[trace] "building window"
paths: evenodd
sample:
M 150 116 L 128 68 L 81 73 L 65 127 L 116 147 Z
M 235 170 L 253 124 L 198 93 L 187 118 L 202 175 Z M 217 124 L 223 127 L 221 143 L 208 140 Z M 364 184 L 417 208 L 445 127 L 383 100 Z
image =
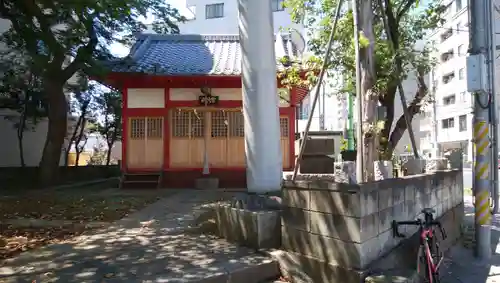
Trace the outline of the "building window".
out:
M 458 74 L 459 80 L 463 80 L 465 77 L 465 70 L 466 69 L 463 68 L 459 69 L 459 76 Z
M 284 0 L 271 0 L 272 10 L 274 12 L 280 11 L 284 11 Z
M 451 72 L 442 76 L 442 82 L 445 84 L 447 84 L 454 80 L 455 76 L 455 73 L 453 72 Z
M 456 33 L 459 34 L 461 30 L 461 23 L 459 23 L 461 22 L 457 23 L 456 28 Z
M 450 28 L 448 29 L 442 33 L 440 37 L 441 37 L 441 42 L 444 42 L 445 41 L 453 35 L 453 28 Z
M 462 44 L 458 46 L 457 51 L 458 54 L 456 55 L 460 56 L 464 56 L 466 52 L 465 49 L 464 45 Z
M 467 130 L 467 117 L 466 115 L 462 115 L 460 116 L 459 117 L 459 132 L 463 132 Z
M 449 61 L 454 58 L 454 50 L 452 49 L 446 52 L 441 54 L 441 62 L 444 63 Z
M 457 13 L 459 11 L 463 8 L 462 5 L 462 0 L 456 0 L 455 2 L 456 8 Z
M 452 95 L 449 95 L 443 98 L 443 105 L 451 105 L 456 103 L 456 97 L 453 93 Z
M 212 4 L 206 5 L 205 10 L 206 15 L 206 19 L 222 18 L 224 15 L 224 3 L 218 3 L 216 4 Z
M 442 122 L 442 128 L 445 129 L 454 128 L 454 118 L 447 118 L 449 119 L 444 119 L 440 122 Z
M 300 120 L 308 119 L 309 115 L 309 104 L 307 103 L 301 103 L 301 104 L 298 108 L 298 116 Z

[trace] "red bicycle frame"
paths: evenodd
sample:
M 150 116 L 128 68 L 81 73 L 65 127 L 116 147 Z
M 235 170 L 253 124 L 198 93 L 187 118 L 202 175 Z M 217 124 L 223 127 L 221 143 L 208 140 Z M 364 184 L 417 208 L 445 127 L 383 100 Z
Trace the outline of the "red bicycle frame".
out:
M 418 258 L 422 258 L 422 252 L 424 252 L 426 263 L 427 261 L 427 269 L 429 269 L 424 272 L 427 272 L 429 277 L 429 283 L 436 283 L 433 280 L 434 276 L 437 272 L 441 263 L 442 263 L 443 257 L 441 257 L 437 263 L 434 263 L 434 259 L 430 250 L 428 239 L 433 239 L 434 235 L 433 230 L 431 229 L 423 229 L 421 234 L 420 236 L 422 245 L 419 249 L 419 253 Z M 417 270 L 420 274 L 420 264 L 417 268 Z
M 419 219 L 412 221 L 399 221 L 393 220 L 392 225 L 393 233 L 393 237 L 398 237 L 403 238 L 406 236 L 398 232 L 398 225 L 410 225 L 419 227 L 420 239 L 420 246 L 418 250 L 417 261 L 417 272 L 421 275 L 421 271 L 423 271 L 425 277 L 428 277 L 428 283 L 439 283 L 439 276 L 438 271 L 443 259 L 443 257 L 439 255 L 439 247 L 436 241 L 435 235 L 433 227 L 437 226 L 440 229 L 443 239 L 447 239 L 446 233 L 440 222 L 433 219 L 434 210 L 430 208 L 426 208 L 421 211 L 425 215 L 425 220 Z M 426 264 L 426 270 L 421 270 L 421 264 Z M 434 262 L 436 258 L 439 262 Z

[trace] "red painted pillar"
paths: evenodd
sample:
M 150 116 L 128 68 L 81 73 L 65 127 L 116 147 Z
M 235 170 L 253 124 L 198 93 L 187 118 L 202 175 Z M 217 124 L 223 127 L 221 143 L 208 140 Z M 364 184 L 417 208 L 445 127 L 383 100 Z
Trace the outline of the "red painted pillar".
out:
M 127 109 L 128 101 L 127 93 L 128 89 L 125 85 L 122 91 L 122 160 L 121 167 L 122 165 L 121 171 L 126 172 L 127 170 L 127 152 L 128 130 L 128 113 Z
M 170 96 L 170 90 L 169 88 L 165 88 L 165 97 L 164 97 L 166 113 L 164 116 L 164 134 L 163 132 L 164 138 L 164 157 L 163 170 L 167 170 L 170 166 L 170 118 L 168 108 L 169 110 Z

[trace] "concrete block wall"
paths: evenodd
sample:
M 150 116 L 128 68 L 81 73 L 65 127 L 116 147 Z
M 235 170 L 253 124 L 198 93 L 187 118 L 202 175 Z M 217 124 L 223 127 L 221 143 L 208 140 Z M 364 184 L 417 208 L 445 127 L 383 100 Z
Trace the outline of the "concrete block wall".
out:
M 463 213 L 463 191 L 462 172 L 457 169 L 426 174 L 416 175 L 357 185 L 334 183 L 330 180 L 286 181 L 283 191 L 282 236 L 282 248 L 292 256 L 306 257 L 308 261 L 316 261 L 329 265 L 329 269 L 337 275 L 322 277 L 332 281 L 339 276 L 343 277 L 342 282 L 355 282 L 363 271 L 375 265 L 385 265 L 380 259 L 390 253 L 403 239 L 392 238 L 391 221 L 396 220 L 409 220 L 417 218 L 423 208 L 430 207 L 436 209 L 435 218 L 450 215 L 443 223 L 451 239 L 459 237 L 461 220 Z M 411 237 L 418 229 L 411 227 L 406 228 L 401 227 L 401 231 Z M 311 273 L 326 272 L 323 266 L 321 270 L 311 271 Z M 388 265 L 395 263 L 399 259 L 388 257 L 392 261 Z M 339 269 L 345 270 L 339 273 Z

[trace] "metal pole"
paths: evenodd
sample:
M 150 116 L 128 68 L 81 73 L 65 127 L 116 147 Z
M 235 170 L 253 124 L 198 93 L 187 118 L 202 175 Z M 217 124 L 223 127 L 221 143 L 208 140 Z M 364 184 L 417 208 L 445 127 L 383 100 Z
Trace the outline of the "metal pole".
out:
M 498 150 L 498 127 L 496 113 L 496 67 L 495 63 L 496 55 L 496 50 L 495 37 L 496 31 L 494 21 L 493 22 L 494 1 L 490 1 L 490 5 L 487 6 L 488 32 L 489 59 L 490 87 L 491 102 L 490 111 L 490 122 L 492 133 L 491 142 L 492 140 L 491 150 L 493 175 L 492 178 L 492 187 L 493 211 L 494 215 L 499 212 L 499 207 L 498 202 L 499 198 L 498 177 Z
M 354 134 L 353 111 L 354 108 L 353 103 L 353 95 L 350 93 L 347 94 L 348 98 L 348 150 L 353 150 L 355 149 L 354 138 Z
M 365 182 L 364 153 L 364 142 L 362 122 L 363 122 L 363 115 L 364 99 L 362 94 L 361 85 L 361 74 L 359 42 L 359 21 L 358 0 L 353 0 L 352 3 L 353 16 L 354 28 L 354 35 L 356 72 L 355 76 L 356 92 L 356 107 L 357 125 L 356 129 L 357 145 L 356 173 L 356 177 L 359 183 Z
M 412 127 L 411 120 L 409 116 L 409 112 L 408 112 L 406 99 L 403 87 L 401 82 L 398 77 L 398 88 L 404 116 L 413 152 L 415 159 L 419 159 L 418 150 L 416 143 L 414 133 Z M 383 21 L 386 35 L 389 42 L 390 42 L 389 47 L 390 45 L 392 50 L 396 55 L 396 71 L 399 75 L 401 72 L 401 60 L 394 49 L 394 45 L 387 21 L 386 17 L 383 17 Z M 383 14 L 384 7 L 381 0 L 379 0 L 379 7 Z
M 319 97 L 320 89 L 328 65 L 329 57 L 332 47 L 333 41 L 337 26 L 343 1 L 344 0 L 339 0 L 337 5 L 336 12 L 331 32 L 330 37 L 327 44 L 327 48 L 319 76 L 313 102 L 311 109 L 311 115 L 309 115 L 303 137 L 302 136 L 303 140 L 300 147 L 299 154 L 295 162 L 294 170 L 292 178 L 292 181 L 295 181 L 300 165 L 300 161 L 304 152 L 306 143 L 308 138 L 308 134 L 312 121 L 314 111 Z
M 488 54 L 487 17 L 488 5 L 491 5 L 491 0 L 471 0 L 469 3 L 469 21 L 471 24 L 469 57 L 467 61 L 468 77 L 468 90 L 474 91 L 475 103 L 474 111 L 473 130 L 474 140 L 476 144 L 476 162 L 474 167 L 475 175 L 474 183 L 475 209 L 475 222 L 476 256 L 481 259 L 487 259 L 491 258 L 491 219 L 489 199 L 490 186 L 491 184 L 489 178 L 491 151 L 490 153 L 489 114 L 489 94 L 486 89 L 488 84 L 482 84 L 482 80 L 491 79 L 482 72 L 485 63 L 485 58 Z M 473 84 L 479 80 L 479 85 Z
M 323 112 L 322 119 L 322 126 L 321 130 L 327 131 L 326 130 L 326 84 L 324 81 L 322 87 L 323 88 L 322 93 L 323 91 L 322 96 L 323 100 L 322 107 L 322 114 Z

